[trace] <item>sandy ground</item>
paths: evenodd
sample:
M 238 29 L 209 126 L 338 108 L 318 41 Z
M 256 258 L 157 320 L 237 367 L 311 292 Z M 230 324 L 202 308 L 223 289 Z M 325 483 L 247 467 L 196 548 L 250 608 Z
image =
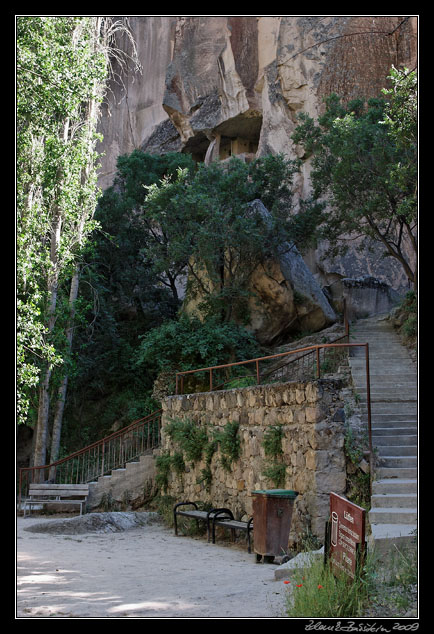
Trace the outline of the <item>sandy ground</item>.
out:
M 95 532 L 64 534 L 27 531 L 23 529 L 35 524 L 59 522 L 57 518 L 32 517 L 17 517 L 16 532 L 17 585 L 16 618 L 150 618 L 154 619 L 239 618 L 285 618 L 285 597 L 288 586 L 274 577 L 276 564 L 256 563 L 256 554 L 248 554 L 246 547 L 223 543 L 211 544 L 206 539 L 174 535 L 173 531 L 156 521 L 117 532 Z

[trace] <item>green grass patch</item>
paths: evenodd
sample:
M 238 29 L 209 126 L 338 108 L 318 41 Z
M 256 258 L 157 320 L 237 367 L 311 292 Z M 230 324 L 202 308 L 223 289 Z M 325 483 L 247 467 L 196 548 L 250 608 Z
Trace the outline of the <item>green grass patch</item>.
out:
M 324 566 L 324 562 L 322 557 L 313 558 L 313 562 L 311 567 L 295 573 L 287 584 L 288 590 L 286 615 L 291 618 L 309 617 L 314 618 L 318 617 L 329 618 L 358 617 L 362 615 L 368 601 L 374 578 L 371 569 L 372 563 L 367 561 L 362 572 L 352 580 L 346 575 L 335 576 L 328 565 Z

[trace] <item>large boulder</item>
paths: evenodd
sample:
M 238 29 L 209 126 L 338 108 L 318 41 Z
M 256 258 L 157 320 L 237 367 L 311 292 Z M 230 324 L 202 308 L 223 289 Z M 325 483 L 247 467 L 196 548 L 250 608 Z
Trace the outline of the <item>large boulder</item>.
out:
M 248 289 L 251 294 L 249 302 L 249 320 L 247 327 L 264 346 L 284 342 L 291 334 L 309 331 L 314 332 L 323 329 L 336 321 L 336 315 L 319 285 L 309 270 L 301 255 L 294 244 L 284 243 L 276 255 L 260 264 L 251 275 Z M 183 309 L 187 314 L 197 314 L 201 298 L 196 292 L 194 298 L 186 294 Z M 259 199 L 249 204 L 253 212 L 260 213 L 265 220 L 270 217 L 270 213 Z M 202 284 L 207 282 L 202 278 Z
M 347 316 L 349 320 L 366 318 L 371 315 L 388 313 L 402 301 L 402 294 L 398 293 L 387 284 L 372 276 L 367 275 L 354 278 L 345 277 L 335 280 L 333 284 L 324 288 L 324 291 L 328 296 L 333 307 L 341 313 L 343 310 L 343 299 L 346 303 Z

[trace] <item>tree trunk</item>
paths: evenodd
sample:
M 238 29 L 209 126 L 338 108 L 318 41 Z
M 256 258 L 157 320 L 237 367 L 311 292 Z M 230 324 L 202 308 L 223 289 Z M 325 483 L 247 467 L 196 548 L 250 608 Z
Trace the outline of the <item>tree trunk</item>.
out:
M 48 365 L 44 379 L 40 386 L 39 394 L 38 419 L 35 434 L 33 454 L 31 462 L 31 466 L 37 466 L 44 465 L 46 460 L 46 456 L 48 429 L 49 401 L 49 388 L 52 369 Z M 38 472 L 40 477 L 35 477 L 35 482 L 39 482 L 44 479 L 44 476 L 42 470 Z
M 53 424 L 50 455 L 50 462 L 51 464 L 58 459 L 62 426 L 64 408 L 66 399 L 68 380 L 68 373 L 65 373 L 58 391 L 56 407 Z M 70 313 L 68 322 L 66 335 L 67 341 L 67 349 L 66 356 L 70 355 L 72 348 L 74 323 L 76 300 L 78 295 L 80 271 L 80 265 L 77 263 L 71 283 L 69 302 Z M 55 479 L 55 468 L 50 469 L 50 479 Z
M 52 224 L 50 250 L 50 259 L 51 269 L 48 275 L 47 285 L 50 299 L 49 302 L 47 320 L 47 326 L 48 336 L 52 333 L 55 323 L 55 314 L 57 303 L 59 276 L 59 250 L 62 227 L 62 212 L 57 201 L 53 204 L 52 215 Z M 40 387 L 39 399 L 38 418 L 35 433 L 35 445 L 33 459 L 33 466 L 40 466 L 46 464 L 46 459 L 50 402 L 50 382 L 52 370 L 52 366 L 48 362 L 44 379 Z M 69 125 L 69 118 L 64 122 L 63 133 L 63 139 L 65 143 L 68 137 Z M 58 178 L 59 188 L 63 178 L 62 168 L 58 169 Z

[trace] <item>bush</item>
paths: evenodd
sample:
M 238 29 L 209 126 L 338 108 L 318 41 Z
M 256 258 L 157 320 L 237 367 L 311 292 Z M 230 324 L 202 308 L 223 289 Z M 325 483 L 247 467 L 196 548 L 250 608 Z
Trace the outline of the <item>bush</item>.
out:
M 160 326 L 151 330 L 141 337 L 142 341 L 136 353 L 135 358 L 136 365 L 142 367 L 153 367 L 159 371 L 171 368 L 185 371 L 207 366 L 222 364 L 236 360 L 242 360 L 252 358 L 258 355 L 258 345 L 254 337 L 246 329 L 231 322 L 227 323 L 220 323 L 217 318 L 210 318 L 205 321 L 183 315 L 177 320 L 168 321 Z
M 418 326 L 418 307 L 417 296 L 414 291 L 409 291 L 398 309 L 395 317 L 396 321 L 395 322 L 398 328 L 399 332 L 403 339 L 404 344 L 410 347 L 414 346 L 416 342 Z

